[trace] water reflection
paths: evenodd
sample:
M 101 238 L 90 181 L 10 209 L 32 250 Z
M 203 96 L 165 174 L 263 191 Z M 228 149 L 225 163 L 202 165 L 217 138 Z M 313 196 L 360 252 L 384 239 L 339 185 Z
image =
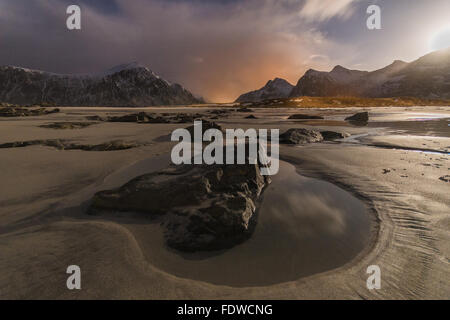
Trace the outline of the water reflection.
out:
M 168 250 L 152 250 L 150 257 L 151 263 L 172 274 L 182 277 L 210 282 L 216 284 L 235 286 L 260 286 L 290 281 L 306 276 L 333 269 L 342 265 L 354 258 L 368 243 L 370 235 L 370 217 L 364 204 L 352 195 L 330 183 L 300 176 L 296 171 L 295 167 L 285 162 L 280 162 L 280 173 L 273 177 L 273 183 L 265 190 L 258 216 L 258 224 L 251 239 L 244 243 L 229 250 L 212 255 L 196 254 L 187 256 Z

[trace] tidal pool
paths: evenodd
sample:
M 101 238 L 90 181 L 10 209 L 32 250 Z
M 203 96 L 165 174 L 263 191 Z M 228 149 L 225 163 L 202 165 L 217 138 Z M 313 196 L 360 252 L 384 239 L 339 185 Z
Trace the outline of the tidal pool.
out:
M 138 238 L 147 237 L 142 246 L 149 262 L 158 268 L 175 276 L 203 281 L 215 284 L 239 287 L 270 285 L 294 280 L 340 267 L 353 259 L 368 245 L 371 235 L 371 222 L 370 213 L 363 202 L 344 190 L 328 182 L 301 176 L 291 164 L 281 161 L 279 174 L 274 176 L 272 183 L 264 191 L 262 200 L 259 204 L 257 217 L 258 221 L 254 234 L 248 241 L 231 249 L 218 252 L 187 254 L 171 250 L 164 245 L 162 232 L 156 225 L 152 225 L 153 231 L 138 225 L 133 227 Z M 149 231 L 154 235 L 149 242 Z

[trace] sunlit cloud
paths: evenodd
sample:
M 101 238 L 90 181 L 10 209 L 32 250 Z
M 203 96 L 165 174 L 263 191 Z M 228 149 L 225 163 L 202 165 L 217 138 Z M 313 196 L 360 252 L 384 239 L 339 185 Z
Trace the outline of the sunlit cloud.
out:
M 354 9 L 353 5 L 359 0 L 306 0 L 305 4 L 300 12 L 300 16 L 307 19 L 311 20 L 324 21 L 336 17 L 342 19 L 346 19 L 354 13 Z

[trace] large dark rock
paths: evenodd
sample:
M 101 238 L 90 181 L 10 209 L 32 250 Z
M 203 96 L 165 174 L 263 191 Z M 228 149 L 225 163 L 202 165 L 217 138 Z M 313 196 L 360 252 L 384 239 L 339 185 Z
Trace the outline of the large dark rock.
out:
M 168 246 L 185 252 L 218 250 L 232 247 L 248 239 L 253 232 L 256 221 L 256 202 L 265 186 L 270 182 L 269 178 L 261 175 L 258 164 L 246 164 L 244 165 L 191 165 L 173 166 L 158 172 L 137 177 L 118 189 L 99 192 L 94 196 L 90 209 L 90 213 L 100 213 L 105 211 L 139 212 L 154 217 L 162 217 L 165 229 L 165 238 Z
M 304 129 L 290 129 L 284 133 L 280 135 L 280 144 L 303 144 L 321 142 L 324 140 L 320 132 L 314 130 Z

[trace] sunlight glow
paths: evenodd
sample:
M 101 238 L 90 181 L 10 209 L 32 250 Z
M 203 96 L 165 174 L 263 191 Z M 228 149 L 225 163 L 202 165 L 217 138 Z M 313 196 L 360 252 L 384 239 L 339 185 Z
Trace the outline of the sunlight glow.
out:
M 442 29 L 438 32 L 434 34 L 430 40 L 430 50 L 434 51 L 444 49 L 450 47 L 450 25 L 449 27 Z

